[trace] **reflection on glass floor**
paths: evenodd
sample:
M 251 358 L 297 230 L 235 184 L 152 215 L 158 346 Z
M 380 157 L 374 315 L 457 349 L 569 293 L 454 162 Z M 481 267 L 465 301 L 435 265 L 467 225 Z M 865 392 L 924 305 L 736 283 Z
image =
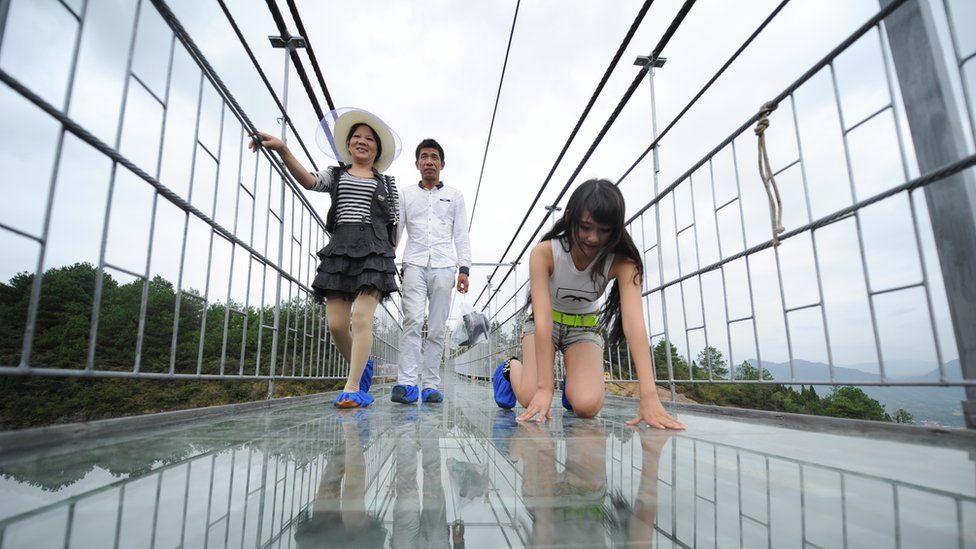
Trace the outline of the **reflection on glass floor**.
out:
M 583 546 L 736 547 L 976 547 L 976 448 L 937 448 L 930 445 L 793 430 L 700 415 L 680 414 L 689 430 L 676 434 L 631 429 L 622 424 L 636 408 L 632 402 L 610 400 L 598 420 L 582 420 L 557 410 L 548 425 L 517 425 L 512 413 L 494 408 L 487 385 L 455 381 L 448 383 L 445 404 L 413 407 L 389 403 L 389 388 L 378 390 L 377 404 L 368 410 L 337 412 L 321 401 L 96 441 L 39 455 L 0 458 L 0 547 L 462 547 Z

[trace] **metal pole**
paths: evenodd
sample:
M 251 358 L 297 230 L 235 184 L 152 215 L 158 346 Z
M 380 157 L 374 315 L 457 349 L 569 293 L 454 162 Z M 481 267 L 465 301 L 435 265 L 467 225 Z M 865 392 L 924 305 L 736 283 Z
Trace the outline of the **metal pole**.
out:
M 647 71 L 651 103 L 652 140 L 656 141 L 658 137 L 654 80 L 655 69 L 663 66 L 667 59 L 663 57 L 656 57 L 640 56 L 635 60 L 634 65 L 639 66 L 651 65 L 651 69 Z M 667 318 L 667 310 L 665 290 L 661 290 L 663 328 L 665 336 L 666 363 L 668 372 L 671 403 L 676 402 L 676 386 L 674 382 L 673 366 L 671 358 L 671 344 Z M 656 243 L 660 273 L 660 279 L 663 284 L 663 253 L 661 241 L 660 207 L 655 205 Z M 655 146 L 653 150 L 653 173 L 654 193 L 658 193 L 658 179 L 660 170 L 659 147 Z M 653 348 L 651 348 L 652 362 L 651 368 L 652 380 L 656 387 L 657 378 L 655 365 L 653 359 Z M 690 371 L 690 356 L 689 358 L 689 373 Z
M 884 23 L 912 137 L 920 172 L 924 174 L 965 156 L 968 152 L 959 101 L 955 96 L 949 72 L 935 26 L 935 17 L 928 3 L 908 2 L 887 17 Z M 976 290 L 972 282 L 976 277 L 976 181 L 971 171 L 965 171 L 925 187 L 924 192 L 947 296 L 963 377 L 976 380 Z M 967 428 L 976 429 L 976 387 L 968 386 L 962 406 Z M 882 6 L 890 4 L 892 0 L 881 0 Z
M 287 128 L 288 80 L 290 69 L 290 54 L 294 49 L 305 47 L 306 43 L 303 37 L 295 36 L 269 36 L 272 47 L 284 49 L 284 73 L 282 99 L 284 111 L 281 118 L 281 140 L 287 143 Z M 281 295 L 282 276 L 279 274 L 276 278 L 272 349 L 269 370 L 268 392 L 267 399 L 274 399 L 276 363 L 278 340 L 280 335 Z M 278 236 L 279 240 L 277 264 L 283 266 L 284 242 L 285 194 L 287 186 L 287 181 L 282 171 L 281 184 L 281 191 L 279 211 L 281 225 Z

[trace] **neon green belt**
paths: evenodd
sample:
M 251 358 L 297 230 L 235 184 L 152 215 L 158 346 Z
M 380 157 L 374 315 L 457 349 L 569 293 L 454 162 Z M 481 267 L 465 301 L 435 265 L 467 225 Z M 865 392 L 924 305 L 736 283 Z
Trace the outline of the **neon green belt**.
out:
M 552 313 L 554 322 L 572 327 L 596 327 L 599 323 L 599 318 L 598 314 L 571 314 L 553 310 Z

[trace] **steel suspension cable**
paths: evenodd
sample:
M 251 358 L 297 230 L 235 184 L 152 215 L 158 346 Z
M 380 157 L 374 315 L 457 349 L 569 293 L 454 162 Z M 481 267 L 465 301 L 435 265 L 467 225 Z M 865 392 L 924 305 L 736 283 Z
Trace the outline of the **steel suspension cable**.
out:
M 735 61 L 754 40 L 791 0 L 782 0 L 770 14 L 743 43 L 711 78 L 659 134 L 637 159 L 616 182 L 618 186 L 658 144 L 661 140 L 678 122 Z
M 638 73 L 582 159 L 552 204 L 557 204 L 566 193 L 580 172 L 634 93 L 646 74 L 653 65 L 649 63 L 644 65 Z M 649 56 L 652 60 L 659 57 L 697 0 L 686 0 Z M 548 210 L 539 225 L 527 241 L 525 245 L 503 278 L 487 301 L 482 310 L 484 310 L 500 289 L 524 255 L 532 245 L 535 238 L 545 225 L 553 210 Z
M 323 76 L 310 41 L 309 36 L 305 28 L 301 17 L 294 0 L 287 0 L 288 7 L 300 35 L 304 38 L 309 59 L 328 106 L 331 111 L 335 111 L 336 108 Z
M 495 100 L 493 111 L 487 138 L 475 196 L 471 211 L 471 216 L 468 225 L 468 230 L 470 231 L 473 221 L 479 195 L 492 134 L 498 108 L 499 101 L 508 61 L 513 37 L 518 15 L 521 0 L 517 0 L 504 60 Z
M 319 120 L 325 117 L 324 113 L 316 97 L 301 59 L 294 48 L 287 48 L 291 59 L 313 108 Z M 283 17 L 276 3 L 276 0 L 266 0 L 269 10 L 282 38 L 286 40 L 292 37 L 288 31 Z
M 892 0 L 892 2 L 882 9 L 857 29 L 846 39 L 828 53 L 817 63 L 804 73 L 773 99 L 769 103 L 778 104 L 794 92 L 803 84 L 832 62 L 833 59 L 882 21 L 889 15 L 909 0 Z M 671 192 L 684 180 L 742 133 L 753 126 L 758 120 L 761 115 L 757 112 L 741 125 L 697 162 L 666 187 L 626 221 L 629 224 Z
M 510 250 L 533 210 L 556 170 L 582 126 L 585 120 L 602 91 L 623 54 L 632 39 L 654 0 L 645 0 L 598 84 L 554 163 L 547 176 L 529 207 L 505 250 L 501 256 L 501 263 Z M 484 293 L 484 287 L 472 304 L 477 304 Z M 499 267 L 497 265 L 488 278 L 493 277 L 498 271 Z
M 292 130 L 299 144 L 316 172 L 318 168 L 308 149 L 300 135 L 297 131 L 288 115 L 282 102 L 274 90 L 268 78 L 264 72 L 231 13 L 223 0 L 217 0 L 220 6 L 233 30 L 237 36 L 240 42 L 277 106 L 282 115 L 283 119 Z

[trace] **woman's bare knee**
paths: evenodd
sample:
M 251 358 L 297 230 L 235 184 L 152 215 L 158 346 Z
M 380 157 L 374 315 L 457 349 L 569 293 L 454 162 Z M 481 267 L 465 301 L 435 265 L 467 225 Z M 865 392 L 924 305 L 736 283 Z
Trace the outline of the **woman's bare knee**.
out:
M 587 395 L 575 399 L 569 398 L 574 414 L 583 418 L 590 418 L 596 416 L 602 408 L 604 401 L 603 395 Z

